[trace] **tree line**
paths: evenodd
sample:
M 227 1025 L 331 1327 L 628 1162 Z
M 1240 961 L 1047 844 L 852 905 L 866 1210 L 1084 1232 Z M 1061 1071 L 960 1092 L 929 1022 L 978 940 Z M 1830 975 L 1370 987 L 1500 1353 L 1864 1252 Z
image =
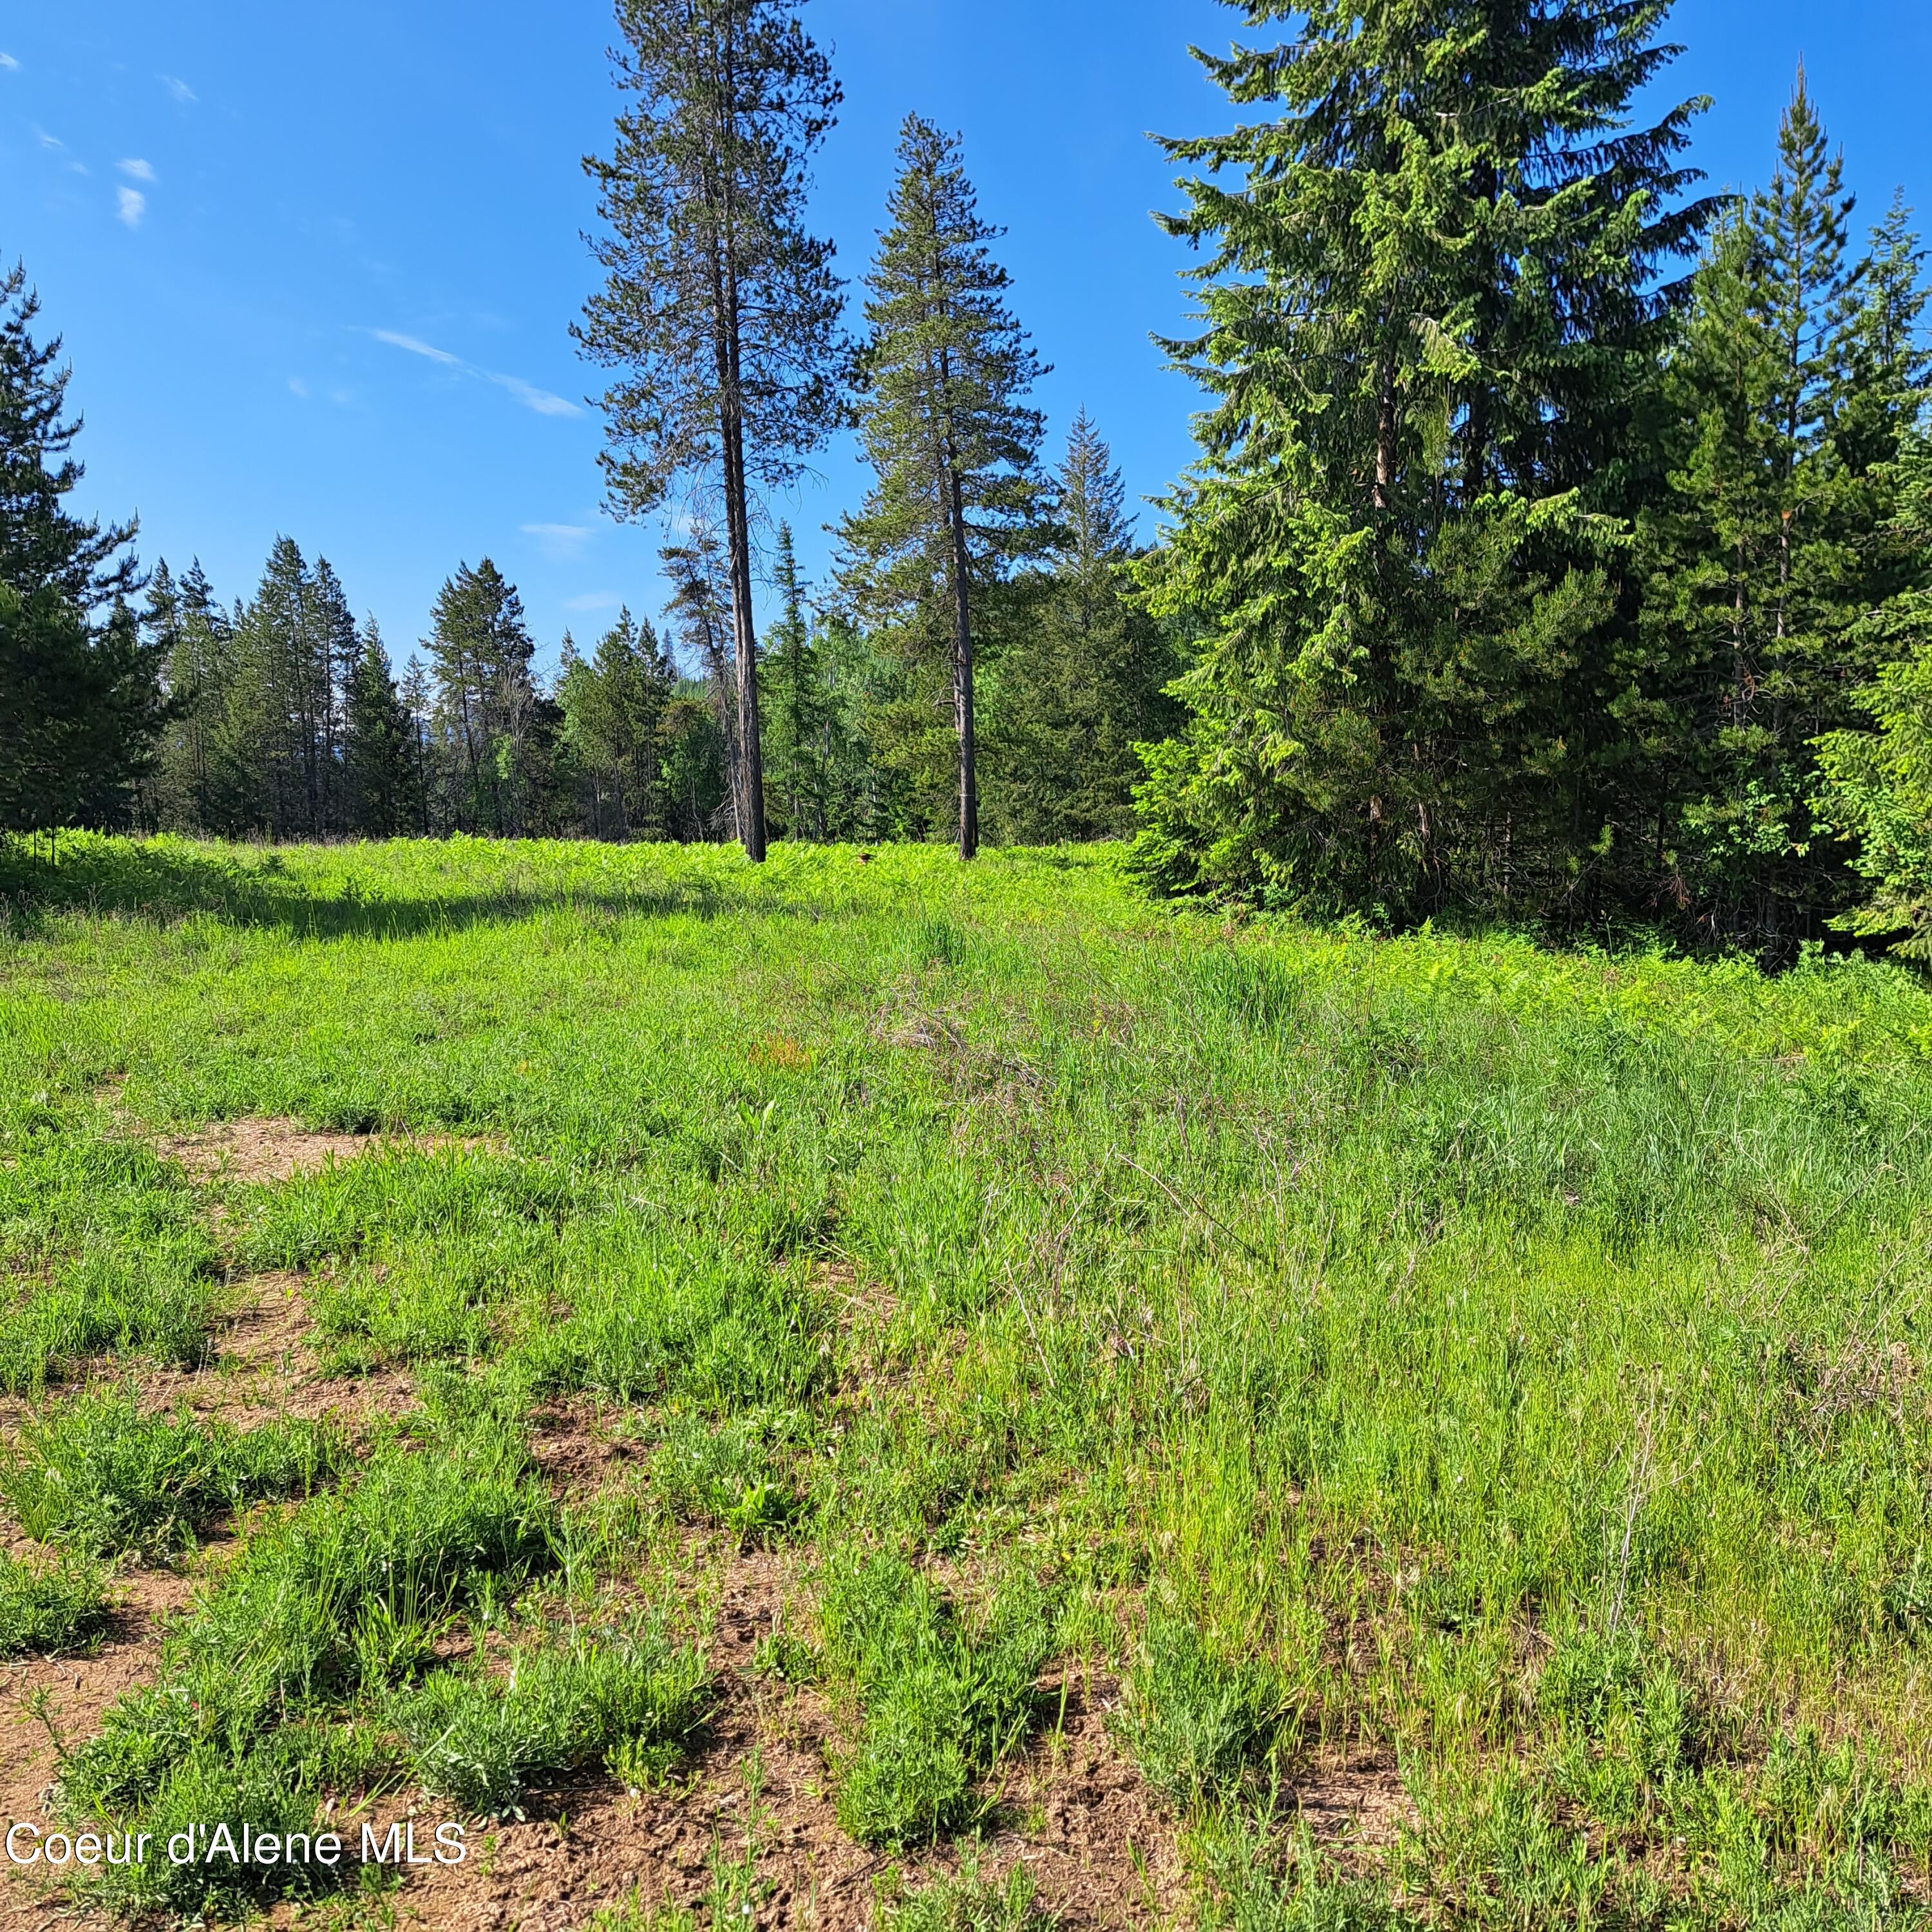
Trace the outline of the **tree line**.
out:
M 1700 100 L 1632 116 L 1670 59 L 1665 0 L 1325 0 L 1294 10 L 1294 38 L 1201 58 L 1240 117 L 1229 133 L 1166 141 L 1185 201 L 1164 225 L 1196 251 L 1196 330 L 1163 346 L 1204 388 L 1198 459 L 1165 498 L 1158 541 L 1137 543 L 1107 446 L 1083 416 L 1054 463 L 1030 392 L 1042 373 L 953 136 L 916 115 L 903 124 L 886 219 L 853 307 L 809 214 L 810 164 L 841 103 L 800 0 L 619 0 L 614 146 L 591 158 L 601 281 L 574 333 L 605 387 L 607 505 L 620 518 L 680 512 L 662 562 L 671 595 L 540 678 L 516 593 L 488 560 L 452 574 L 400 676 L 325 563 L 278 542 L 254 597 L 221 610 L 198 569 L 140 580 L 123 529 L 65 518 L 58 502 L 77 479 L 56 345 L 38 346 L 22 274 L 5 284 L 1 733 L 0 823 L 120 822 L 288 837 L 473 832 L 738 839 L 755 859 L 769 837 L 1046 839 L 1132 833 L 1132 863 L 1151 886 L 1407 922 L 1490 914 L 1568 929 L 1641 922 L 1779 958 L 1832 932 L 1932 950 L 1932 482 L 1922 250 L 1901 200 L 1864 228 L 1801 70 L 1763 190 L 1708 196 L 1688 153 Z M 771 506 L 831 436 L 851 428 L 874 477 L 864 501 L 837 520 L 831 578 L 808 587 Z M 777 609 L 762 640 L 753 620 L 760 580 Z

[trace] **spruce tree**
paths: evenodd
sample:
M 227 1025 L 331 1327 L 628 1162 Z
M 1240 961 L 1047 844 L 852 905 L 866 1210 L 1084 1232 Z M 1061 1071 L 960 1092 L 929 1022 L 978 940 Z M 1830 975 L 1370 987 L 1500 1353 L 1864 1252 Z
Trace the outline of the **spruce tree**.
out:
M 1814 741 L 1858 728 L 1858 697 L 1882 662 L 1875 612 L 1916 580 L 1912 546 L 1900 536 L 1894 467 L 1902 440 L 1924 397 L 1925 361 L 1916 350 L 1917 243 L 1898 203 L 1862 260 L 1850 257 L 1851 199 L 1801 72 L 1781 124 L 1772 183 L 1726 218 L 1698 274 L 1687 326 L 1666 363 L 1662 394 L 1667 489 L 1641 523 L 1647 661 L 1639 680 L 1670 758 L 1659 767 L 1660 851 L 1673 899 L 1702 934 L 1782 958 L 1825 928 L 1858 890 L 1840 847 L 1815 832 L 1810 800 L 1818 782 Z
M 436 730 L 452 767 L 451 811 L 456 829 L 502 836 L 522 836 L 533 794 L 531 748 L 537 698 L 530 669 L 534 652 L 518 592 L 486 556 L 473 569 L 465 562 L 445 582 L 433 608 L 431 636 L 425 642 L 435 686 Z
M 1298 20 L 1295 40 L 1202 60 L 1244 116 L 1230 134 L 1163 144 L 1184 164 L 1186 208 L 1166 226 L 1207 258 L 1196 276 L 1202 331 L 1170 348 L 1209 392 L 1200 460 L 1169 502 L 1173 540 L 1146 572 L 1157 610 L 1193 631 L 1187 734 L 1155 756 L 1139 861 L 1168 886 L 1259 892 L 1412 916 L 1458 901 L 1561 909 L 1632 836 L 1642 791 L 1622 775 L 1612 699 L 1626 608 L 1619 519 L 1642 500 L 1634 436 L 1675 296 L 1663 277 L 1712 211 L 1681 196 L 1694 176 L 1676 164 L 1696 102 L 1631 128 L 1629 106 L 1675 50 L 1657 43 L 1663 0 L 1395 0 L 1366 11 L 1348 0 L 1252 7 L 1251 20 Z
M 774 580 L 781 603 L 781 616 L 768 632 L 766 646 L 766 667 L 775 701 L 771 789 L 783 812 L 787 836 L 794 840 L 827 837 L 825 735 L 826 699 L 812 625 L 807 614 L 790 525 L 780 524 Z
M 999 789 L 1001 817 L 1012 836 L 1030 842 L 1116 836 L 1132 828 L 1131 792 L 1143 773 L 1135 746 L 1162 738 L 1174 725 L 1177 708 L 1163 691 L 1179 668 L 1162 628 L 1129 595 L 1128 566 L 1135 550 L 1121 478 L 1106 442 L 1083 410 L 1073 422 L 1056 478 L 1056 517 L 1060 534 L 1031 615 L 1001 673 L 1000 730 L 1011 748 Z
M 733 763 L 738 834 L 752 860 L 764 858 L 764 826 L 752 538 L 756 495 L 788 486 L 840 419 L 840 291 L 829 244 L 806 232 L 803 210 L 809 156 L 832 127 L 841 94 L 825 59 L 802 27 L 799 0 L 619 0 L 623 46 L 613 52 L 617 85 L 633 101 L 618 118 L 613 157 L 586 159 L 607 231 L 592 244 L 607 279 L 574 333 L 590 359 L 620 372 L 603 399 L 610 446 L 604 460 L 611 502 L 625 515 L 655 510 L 681 478 L 716 492 L 722 512 L 736 688 Z
M 567 638 L 556 692 L 564 715 L 564 731 L 585 781 L 587 826 L 593 838 L 618 839 L 661 836 L 663 827 L 660 734 L 672 675 L 649 622 L 634 623 L 626 607 L 599 641 L 592 660 L 583 660 Z
M 388 838 L 415 828 L 409 818 L 413 728 L 396 683 L 388 658 L 373 616 L 361 633 L 358 652 L 343 683 L 340 787 L 343 829 L 364 838 Z
M 1010 278 L 988 250 L 1001 232 L 981 220 L 957 140 L 914 115 L 902 126 L 889 220 L 866 281 L 868 336 L 858 361 L 860 442 L 877 478 L 862 509 L 839 524 L 842 586 L 863 621 L 890 631 L 914 663 L 946 662 L 957 755 L 954 820 L 961 858 L 974 855 L 980 838 L 975 688 L 976 656 L 994 597 L 1016 560 L 1037 555 L 1051 540 L 1050 491 L 1037 466 L 1042 417 L 1022 398 L 1043 370 L 1006 302 Z
M 160 648 L 142 638 L 125 602 L 140 584 L 131 542 L 135 527 L 75 518 L 64 506 L 83 474 L 72 449 L 81 424 L 65 412 L 69 370 L 61 364 L 61 338 L 35 342 L 38 299 L 19 264 L 0 276 L 0 830 L 51 828 L 76 823 L 118 825 L 130 820 L 162 720 Z

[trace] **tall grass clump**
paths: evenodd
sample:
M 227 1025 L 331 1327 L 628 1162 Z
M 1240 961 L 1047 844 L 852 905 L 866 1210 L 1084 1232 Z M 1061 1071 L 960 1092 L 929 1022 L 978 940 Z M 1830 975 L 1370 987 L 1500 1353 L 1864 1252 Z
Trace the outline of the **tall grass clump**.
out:
M 156 1682 L 111 1706 L 98 1732 L 64 1761 L 58 1793 L 63 1815 L 149 1831 L 200 1803 L 202 1822 L 244 1821 L 250 1792 L 272 1792 L 280 1828 L 293 1828 L 290 1804 L 313 1804 L 344 1747 L 340 1736 L 313 1725 L 360 1690 L 384 1691 L 422 1671 L 446 1620 L 478 1599 L 508 1592 L 550 1559 L 554 1507 L 527 1474 L 514 1444 L 485 1438 L 442 1445 L 437 1453 L 392 1449 L 379 1456 L 352 1486 L 261 1527 L 166 1636 Z
M 313 1423 L 274 1421 L 244 1432 L 220 1420 L 203 1420 L 185 1412 L 144 1413 L 136 1386 L 125 1382 L 86 1391 L 24 1420 L 16 1444 L 0 1459 L 0 1494 L 28 1534 L 105 1556 L 136 1549 L 158 1550 L 182 1544 L 216 1519 L 259 1499 L 302 1496 L 342 1468 L 346 1450 L 338 1430 Z
M 819 1615 L 826 1662 L 855 1689 L 864 1709 L 857 1738 L 838 1767 L 836 1803 L 841 1824 L 867 1844 L 904 1848 L 958 1832 L 986 1808 L 975 1784 L 1022 1742 L 1038 1711 L 1034 1682 L 1051 1650 L 1052 1622 L 1046 1601 L 1036 1588 L 1012 1583 L 978 1617 L 968 1617 L 926 1576 L 898 1558 L 880 1555 L 833 1564 L 819 1596 Z
M 83 1646 L 97 1635 L 106 1616 L 101 1573 L 93 1564 L 70 1558 L 54 1564 L 34 1563 L 0 1550 L 0 1658 L 59 1654 Z
M 552 1632 L 516 1649 L 503 1676 L 472 1670 L 438 1672 L 396 1700 L 389 1716 L 406 1741 L 412 1774 L 428 1790 L 478 1816 L 520 1816 L 525 1790 L 544 1779 L 602 1765 L 631 1786 L 659 1780 L 669 1769 L 710 1701 L 710 1672 L 700 1650 L 670 1636 L 659 1618 L 598 1632 Z

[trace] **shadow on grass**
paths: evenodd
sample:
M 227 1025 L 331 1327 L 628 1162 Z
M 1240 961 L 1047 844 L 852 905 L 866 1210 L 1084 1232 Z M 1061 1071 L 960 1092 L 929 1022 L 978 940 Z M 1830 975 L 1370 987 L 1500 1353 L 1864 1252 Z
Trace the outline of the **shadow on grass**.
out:
M 590 881 L 426 894 L 398 882 L 394 892 L 368 890 L 357 875 L 296 870 L 273 848 L 245 856 L 172 842 L 77 837 L 50 860 L 45 848 L 0 837 L 0 934 L 29 936 L 51 915 L 76 911 L 168 923 L 200 916 L 238 927 L 272 928 L 299 938 L 405 938 L 460 931 L 482 924 L 519 922 L 550 909 L 620 916 L 714 918 L 752 904 L 754 894 L 712 878 L 640 875 L 633 888 Z M 755 893 L 760 903 L 782 901 L 766 887 Z

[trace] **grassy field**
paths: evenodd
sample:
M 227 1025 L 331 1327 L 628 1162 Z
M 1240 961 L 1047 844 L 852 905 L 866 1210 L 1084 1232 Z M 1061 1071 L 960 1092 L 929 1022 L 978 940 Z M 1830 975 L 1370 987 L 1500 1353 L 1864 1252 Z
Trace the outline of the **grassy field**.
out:
M 0 1478 L 5 1802 L 45 1828 L 166 1833 L 224 1820 L 284 1837 L 403 1818 L 466 1825 L 460 1868 L 142 1864 L 11 1869 L 8 1895 L 137 1914 L 506 1927 L 873 1926 L 939 1932 L 1068 1925 L 1872 1928 L 1924 1924 L 1932 1888 L 1932 1425 L 1923 1370 L 1932 1192 L 1932 993 L 1900 970 L 1817 959 L 1790 974 L 1425 934 L 1402 940 L 1170 911 L 1134 897 L 1113 854 L 780 849 L 760 872 L 721 850 L 454 843 L 283 852 L 72 840 L 50 873 L 15 856 L 0 932 Z

